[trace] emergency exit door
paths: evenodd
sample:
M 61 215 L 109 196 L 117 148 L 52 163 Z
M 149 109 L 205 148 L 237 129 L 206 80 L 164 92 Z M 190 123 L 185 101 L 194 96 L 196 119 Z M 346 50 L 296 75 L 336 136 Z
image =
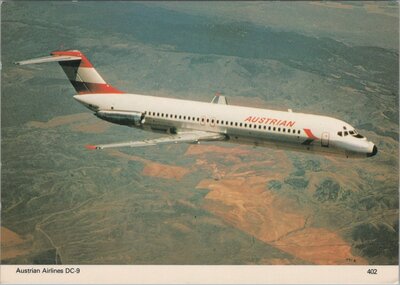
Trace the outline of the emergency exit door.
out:
M 327 132 L 323 132 L 321 136 L 321 146 L 324 147 L 329 147 L 329 133 Z

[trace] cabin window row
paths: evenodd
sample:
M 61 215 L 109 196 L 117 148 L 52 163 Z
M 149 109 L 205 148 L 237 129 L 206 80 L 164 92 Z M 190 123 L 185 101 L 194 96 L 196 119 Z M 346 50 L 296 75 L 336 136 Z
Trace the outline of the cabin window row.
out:
M 156 112 L 145 112 L 145 115 L 148 114 L 151 116 L 159 117 L 163 118 L 180 119 L 191 121 L 195 121 L 203 123 L 209 123 L 213 124 L 230 126 L 250 128 L 263 130 L 283 132 L 285 133 L 300 134 L 300 130 L 290 129 L 289 128 L 273 127 L 264 125 L 254 124 L 250 124 L 239 122 L 241 123 L 235 122 L 222 120 L 218 120 L 206 118 L 202 117 L 203 118 L 187 116 L 179 115 L 167 114 Z

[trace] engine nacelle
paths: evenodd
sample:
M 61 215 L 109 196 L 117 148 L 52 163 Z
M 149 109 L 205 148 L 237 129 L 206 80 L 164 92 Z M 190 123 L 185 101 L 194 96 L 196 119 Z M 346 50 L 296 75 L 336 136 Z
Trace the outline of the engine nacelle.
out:
M 114 123 L 122 125 L 133 126 L 141 126 L 144 122 L 144 114 L 139 112 L 133 112 L 113 111 L 99 111 L 95 113 L 96 116 L 104 120 Z

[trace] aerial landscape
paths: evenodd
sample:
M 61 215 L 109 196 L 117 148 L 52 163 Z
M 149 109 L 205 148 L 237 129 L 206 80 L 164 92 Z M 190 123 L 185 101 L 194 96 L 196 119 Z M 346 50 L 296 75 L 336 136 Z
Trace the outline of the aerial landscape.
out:
M 33 1 L 29 2 L 3 2 L 1 8 L 1 54 L 2 58 L 1 97 L 1 263 L 6 264 L 77 264 L 270 265 L 398 265 L 399 221 L 399 27 L 398 2 L 239 2 L 106 2 L 61 2 Z M 84 145 L 156 138 L 160 135 L 101 121 L 73 98 L 75 91 L 58 64 L 18 66 L 13 62 L 47 55 L 53 50 L 76 49 L 84 52 L 106 81 L 126 92 L 209 102 L 217 91 L 226 96 L 230 104 L 324 115 L 344 120 L 377 145 L 379 151 L 376 157 L 353 159 L 218 142 L 197 144 L 182 144 L 90 151 Z

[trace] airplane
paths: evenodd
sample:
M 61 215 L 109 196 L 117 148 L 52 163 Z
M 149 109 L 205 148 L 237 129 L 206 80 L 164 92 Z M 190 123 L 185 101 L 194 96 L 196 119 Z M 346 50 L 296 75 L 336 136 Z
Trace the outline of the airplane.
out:
M 196 144 L 202 142 L 223 141 L 242 144 L 270 147 L 280 149 L 339 156 L 347 158 L 362 158 L 375 156 L 378 151 L 376 145 L 357 132 L 351 125 L 341 120 L 326 116 L 294 112 L 290 109 L 283 111 L 229 105 L 226 97 L 220 94 L 216 94 L 210 103 L 195 101 L 126 93 L 110 85 L 103 79 L 83 53 L 77 50 L 61 50 L 51 52 L 49 56 L 16 62 L 15 64 L 22 65 L 52 62 L 58 62 L 66 74 L 77 93 L 73 98 L 92 111 L 99 118 L 112 123 L 165 134 L 162 138 L 106 144 L 87 145 L 86 148 L 95 150 L 111 148 L 152 146 L 157 145 L 175 143 L 189 143 Z

